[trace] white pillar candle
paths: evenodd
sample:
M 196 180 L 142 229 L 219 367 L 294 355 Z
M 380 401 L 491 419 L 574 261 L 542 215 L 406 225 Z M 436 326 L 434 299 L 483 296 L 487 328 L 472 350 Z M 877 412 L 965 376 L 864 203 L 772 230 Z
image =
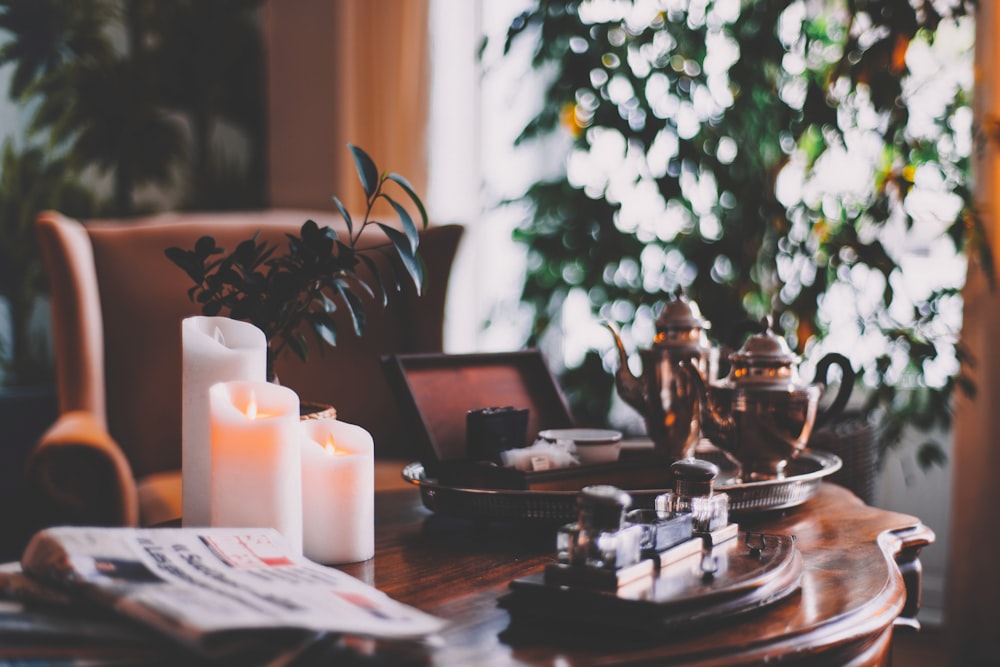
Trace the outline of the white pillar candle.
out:
M 222 382 L 210 388 L 211 432 L 211 525 L 227 527 L 272 527 L 282 533 L 294 548 L 302 549 L 302 467 L 299 398 L 291 389 L 265 382 Z
M 209 387 L 220 381 L 241 380 L 262 381 L 266 379 L 267 342 L 264 333 L 254 325 L 224 317 L 197 316 L 184 319 L 182 323 L 182 520 L 184 526 L 205 526 L 209 524 L 210 444 Z
M 309 559 L 326 564 L 341 564 L 366 560 L 374 556 L 374 448 L 372 436 L 362 427 L 336 420 L 308 420 L 301 423 L 306 436 L 302 440 L 303 481 L 302 485 L 304 553 Z

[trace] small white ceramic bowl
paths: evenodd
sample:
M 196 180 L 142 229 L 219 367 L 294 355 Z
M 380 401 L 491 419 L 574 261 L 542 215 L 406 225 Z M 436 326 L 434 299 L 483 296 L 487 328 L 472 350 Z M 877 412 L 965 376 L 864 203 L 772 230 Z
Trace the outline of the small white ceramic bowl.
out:
M 608 429 L 574 428 L 567 429 L 550 429 L 541 431 L 538 436 L 546 441 L 570 440 L 576 445 L 576 454 L 582 463 L 599 463 L 612 462 L 618 460 L 621 449 L 622 432 Z

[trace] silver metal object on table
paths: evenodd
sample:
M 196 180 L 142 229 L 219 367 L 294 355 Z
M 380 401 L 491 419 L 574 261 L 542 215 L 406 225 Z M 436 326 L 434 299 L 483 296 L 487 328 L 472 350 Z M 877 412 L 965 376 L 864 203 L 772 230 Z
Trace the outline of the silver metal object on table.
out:
M 766 330 L 749 338 L 739 351 L 730 356 L 732 367 L 727 378 L 716 382 L 706 381 L 698 374 L 691 376 L 701 397 L 701 425 L 704 436 L 717 446 L 731 453 L 742 465 L 745 478 L 759 480 L 782 478 L 789 461 L 805 448 L 814 427 L 828 421 L 842 411 L 852 391 L 854 372 L 848 359 L 841 354 L 829 353 L 817 363 L 815 383 L 806 383 L 800 378 L 798 367 L 800 357 L 791 350 L 783 337 L 774 332 L 772 319 L 768 316 L 763 323 Z M 840 366 L 843 376 L 837 395 L 830 405 L 820 410 L 818 401 L 826 389 L 828 370 L 833 365 Z
M 653 348 L 640 350 L 643 369 L 638 378 L 628 368 L 628 355 L 622 340 L 613 326 L 605 322 L 614 339 L 619 357 L 619 366 L 614 376 L 618 395 L 644 418 L 647 430 L 656 449 L 663 455 L 673 459 L 683 459 L 693 455 L 701 434 L 700 402 L 695 375 L 709 383 L 717 377 L 719 351 L 708 341 L 707 330 L 711 325 L 702 315 L 698 306 L 678 290 L 673 298 L 666 303 L 655 324 L 656 332 Z
M 487 521 L 526 521 L 567 522 L 576 518 L 576 491 L 547 491 L 465 488 L 441 484 L 427 476 L 421 462 L 407 464 L 402 471 L 403 479 L 420 488 L 423 503 L 428 509 L 443 515 Z M 836 455 L 816 450 L 805 450 L 788 463 L 785 478 L 746 482 L 735 482 L 726 474 L 735 472 L 724 467 L 732 464 L 718 452 L 699 452 L 698 458 L 704 457 L 723 468 L 714 490 L 729 495 L 729 512 L 736 515 L 777 510 L 801 505 L 816 493 L 823 479 L 840 469 L 842 462 Z M 652 507 L 654 498 L 666 489 L 628 490 L 636 507 Z

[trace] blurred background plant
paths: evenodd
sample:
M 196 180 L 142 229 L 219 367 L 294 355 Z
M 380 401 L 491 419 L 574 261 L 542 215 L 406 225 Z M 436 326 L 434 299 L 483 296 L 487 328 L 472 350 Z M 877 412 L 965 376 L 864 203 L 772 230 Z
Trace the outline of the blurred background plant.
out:
M 579 420 L 606 424 L 613 400 L 610 339 L 595 326 L 598 319 L 617 323 L 628 345 L 647 348 L 653 339 L 655 317 L 668 295 L 680 286 L 701 305 L 717 342 L 738 348 L 748 319 L 772 313 L 792 347 L 814 361 L 834 349 L 849 355 L 858 373 L 862 414 L 878 416 L 881 448 L 897 446 L 908 424 L 928 434 L 914 455 L 922 468 L 943 462 L 946 453 L 931 433 L 950 425 L 952 392 L 975 390 L 958 370 L 965 353 L 958 344 L 966 257 L 982 263 L 992 277 L 992 263 L 971 193 L 970 162 L 975 146 L 970 99 L 974 1 L 935 3 L 904 0 L 778 0 L 760 3 L 731 0 L 542 0 L 510 24 L 504 53 L 517 41 L 533 42 L 533 66 L 546 80 L 543 106 L 519 137 L 521 143 L 563 135 L 572 143 L 563 171 L 555 178 L 534 184 L 521 197 L 532 212 L 514 234 L 529 249 L 522 298 L 534 308 L 531 346 L 559 329 L 563 338 L 584 337 L 593 351 L 560 376 Z
M 0 0 L 0 66 L 10 67 L 9 97 L 23 119 L 20 127 L 8 127 L 0 180 L 3 234 L 0 238 L 0 294 L 6 301 L 6 311 L 0 311 L 0 386 L 52 381 L 52 368 L 44 345 L 45 329 L 32 331 L 37 299 L 45 293 L 32 221 L 40 210 L 55 208 L 73 217 L 120 217 L 161 209 L 249 209 L 263 205 L 265 169 L 263 157 L 265 129 L 258 0 L 182 0 L 166 3 L 143 0 Z M 218 146 L 223 138 L 237 149 L 228 157 Z
M 92 196 L 75 178 L 76 174 L 63 160 L 49 160 L 42 149 L 35 147 L 20 153 L 9 139 L 4 145 L 0 169 L 0 295 L 5 301 L 7 317 L 11 325 L 9 335 L 0 342 L 0 379 L 12 385 L 33 386 L 51 381 L 53 375 L 52 362 L 46 346 L 44 332 L 38 332 L 39 295 L 43 290 L 43 272 L 35 235 L 34 215 L 45 208 L 56 208 L 85 216 L 92 208 Z

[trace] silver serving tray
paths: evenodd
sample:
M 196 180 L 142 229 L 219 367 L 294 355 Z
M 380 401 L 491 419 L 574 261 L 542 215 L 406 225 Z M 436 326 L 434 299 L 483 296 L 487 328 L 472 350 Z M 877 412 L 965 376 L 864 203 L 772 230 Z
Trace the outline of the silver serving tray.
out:
M 455 517 L 489 521 L 533 521 L 568 522 L 576 519 L 576 491 L 548 491 L 464 488 L 442 484 L 427 476 L 422 463 L 414 462 L 405 466 L 401 472 L 404 480 L 420 488 L 423 505 L 434 512 Z M 716 491 L 728 493 L 731 513 L 744 514 L 777 510 L 798 506 L 816 494 L 822 479 L 841 468 L 843 462 L 836 455 L 816 450 L 806 450 L 788 463 L 786 476 L 781 479 L 744 482 L 735 482 L 724 467 L 726 459 L 699 451 L 699 458 L 706 458 L 723 468 Z M 652 507 L 654 497 L 665 489 L 643 490 L 629 490 L 635 507 Z

